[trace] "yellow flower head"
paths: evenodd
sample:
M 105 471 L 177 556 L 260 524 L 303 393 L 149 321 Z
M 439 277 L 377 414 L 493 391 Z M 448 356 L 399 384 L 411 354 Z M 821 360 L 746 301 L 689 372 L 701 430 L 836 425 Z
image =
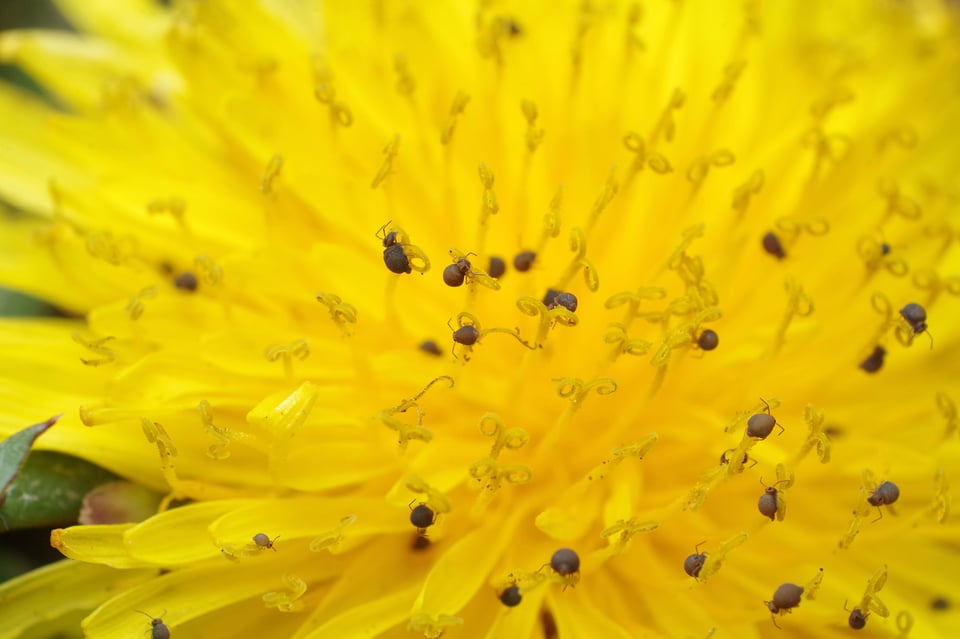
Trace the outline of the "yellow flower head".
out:
M 0 636 L 14 636 L 40 622 L 97 639 L 152 637 L 434 638 L 841 637 L 862 626 L 875 637 L 955 637 L 960 630 L 960 529 L 950 507 L 950 485 L 960 478 L 960 333 L 959 34 L 957 7 L 934 0 L 551 2 L 316 2 L 288 0 L 61 0 L 78 31 L 0 33 L 0 58 L 26 69 L 48 93 L 49 101 L 0 86 L 0 194 L 10 211 L 0 234 L 0 280 L 67 309 L 71 318 L 2 322 L 5 432 L 64 411 L 40 444 L 83 457 L 166 495 L 157 514 L 141 522 L 94 523 L 52 531 L 52 544 L 71 560 L 23 577 L 0 589 Z

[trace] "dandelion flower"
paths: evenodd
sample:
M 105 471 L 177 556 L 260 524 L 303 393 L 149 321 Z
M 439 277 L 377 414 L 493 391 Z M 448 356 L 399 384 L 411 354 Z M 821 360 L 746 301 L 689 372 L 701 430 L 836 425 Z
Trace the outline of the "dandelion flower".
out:
M 214 0 L 161 3 L 61 1 L 78 32 L 2 33 L 0 56 L 34 76 L 50 101 L 2 87 L 3 282 L 65 308 L 71 318 L 2 322 L 6 430 L 65 412 L 39 444 L 85 458 L 165 495 L 156 514 L 139 522 L 90 523 L 52 531 L 52 544 L 70 559 L 15 580 L 0 590 L 9 633 L 67 618 L 97 639 L 141 636 L 160 623 L 175 637 L 746 637 L 847 635 L 861 620 L 876 636 L 951 637 L 960 629 L 960 528 L 948 505 L 960 468 L 958 436 L 958 146 L 960 41 L 955 7 L 933 1 L 804 2 L 332 3 Z

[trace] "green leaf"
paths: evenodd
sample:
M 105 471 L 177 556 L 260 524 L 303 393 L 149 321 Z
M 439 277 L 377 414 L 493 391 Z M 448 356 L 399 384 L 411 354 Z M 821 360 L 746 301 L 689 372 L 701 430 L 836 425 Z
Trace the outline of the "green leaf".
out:
M 8 490 L 20 472 L 36 438 L 57 422 L 59 415 L 51 418 L 44 422 L 33 425 L 14 434 L 0 443 L 0 507 L 4 504 Z
M 11 529 L 43 526 L 50 527 L 76 523 L 81 507 L 83 497 L 95 487 L 116 479 L 114 474 L 84 460 L 55 452 L 43 451 L 34 451 L 26 461 L 18 477 L 8 491 L 6 501 L 0 508 L 0 529 Z
M 44 300 L 16 291 L 0 287 L 0 316 L 7 317 L 34 317 L 53 316 L 60 313 L 56 308 Z

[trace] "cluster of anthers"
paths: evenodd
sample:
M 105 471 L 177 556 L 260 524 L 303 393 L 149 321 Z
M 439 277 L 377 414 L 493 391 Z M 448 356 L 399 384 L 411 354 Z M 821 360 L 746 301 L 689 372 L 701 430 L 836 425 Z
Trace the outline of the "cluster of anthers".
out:
M 684 240 L 669 262 L 694 292 L 690 297 L 700 302 L 697 322 L 691 327 L 684 327 L 675 345 L 667 338 L 659 351 L 667 351 L 684 343 L 706 351 L 712 351 L 720 345 L 718 332 L 700 326 L 700 321 L 719 318 L 714 291 L 696 270 L 689 276 L 694 260 L 685 253 L 690 241 L 702 233 L 702 226 L 687 231 Z M 744 471 L 745 464 L 757 464 L 748 454 L 751 447 L 770 436 L 775 428 L 785 430 L 771 413 L 771 402 L 761 398 L 762 410 L 747 417 L 740 446 L 722 452 L 720 466 L 693 490 L 685 507 L 696 510 L 712 486 L 727 476 Z M 506 273 L 506 262 L 499 256 L 490 256 L 487 272 L 475 267 L 467 255 L 453 248 L 449 251 L 453 262 L 443 270 L 443 282 L 452 288 L 473 282 L 497 291 L 500 287 L 498 279 Z M 517 306 L 527 314 L 540 315 L 548 326 L 558 323 L 576 326 L 577 296 L 550 287 L 541 301 L 521 299 Z M 877 508 L 877 521 L 883 517 L 881 507 L 895 504 L 901 493 L 892 481 L 875 482 L 870 471 L 863 472 L 863 503 L 839 545 L 847 548 L 858 531 L 866 507 Z M 429 266 L 429 261 L 418 248 L 397 238 L 407 238 L 402 229 L 387 224 L 376 235 L 384 241 L 383 263 L 394 273 L 409 273 L 411 259 Z M 927 313 L 921 304 L 910 302 L 899 310 L 900 322 L 892 319 L 887 298 L 875 293 L 873 304 L 885 307 L 887 319 L 882 332 L 892 329 L 898 342 L 910 346 L 915 336 L 927 332 Z M 519 329 L 480 329 L 477 318 L 463 311 L 456 318 L 457 328 L 452 328 L 453 348 L 460 344 L 464 361 L 469 360 L 470 350 L 486 334 L 497 332 L 508 333 L 529 349 L 542 347 L 543 330 L 533 342 L 520 338 Z M 794 475 L 784 464 L 777 464 L 777 480 L 769 486 L 760 479 L 763 489 L 756 506 L 761 514 L 773 521 L 782 521 L 787 510 L 784 492 L 794 483 Z M 775 615 L 784 615 L 799 605 L 803 593 L 812 600 L 824 575 L 822 569 L 805 587 L 787 582 L 778 587 L 769 601 L 764 602 L 777 626 Z M 708 564 L 708 553 L 699 551 L 702 543 L 682 562 L 685 573 L 698 580 L 716 572 L 726 554 L 747 539 L 744 532 L 723 543 Z M 862 629 L 871 611 L 885 617 L 890 613 L 876 595 L 887 578 L 885 567 L 871 578 L 859 606 L 851 610 L 848 622 L 852 629 Z M 499 594 L 500 601 L 509 608 L 519 604 L 524 592 L 545 582 L 541 570 L 518 577 L 511 574 Z M 563 548 L 554 553 L 549 565 L 564 587 L 579 582 L 579 557 L 573 549 Z M 829 440 L 823 430 L 823 416 L 812 406 L 808 406 L 805 417 L 811 431 L 801 456 L 815 446 L 823 462 L 829 460 Z M 415 526 L 422 544 L 427 544 L 426 531 L 436 520 L 437 514 L 423 501 L 411 510 L 410 522 Z M 780 261 L 786 257 L 786 249 L 778 234 L 771 230 L 763 235 L 760 243 L 763 250 Z M 886 350 L 879 343 L 859 367 L 866 373 L 876 373 L 882 366 Z M 522 250 L 513 259 L 514 268 L 519 272 L 529 271 L 537 257 L 536 251 Z M 622 332 L 604 337 L 608 343 L 627 343 L 624 325 L 612 324 Z M 806 231 L 816 236 L 827 232 L 825 224 L 807 223 Z M 652 344 L 641 340 L 632 340 L 636 355 L 648 352 Z M 421 349 L 439 356 L 443 353 L 434 341 L 422 343 Z M 739 415 L 725 430 L 726 433 L 743 424 L 743 415 Z M 615 296 L 606 304 L 609 309 L 626 302 Z M 633 316 L 644 316 L 637 311 L 639 299 L 632 301 L 630 311 Z M 798 290 L 798 309 L 810 301 Z M 884 256 L 890 252 L 888 245 L 882 244 Z M 647 295 L 655 300 L 663 295 Z M 621 344 L 622 352 L 632 352 Z
M 528 349 L 542 348 L 545 331 L 557 323 L 575 327 L 578 301 L 574 294 L 550 287 L 541 300 L 521 298 L 517 305 L 525 314 L 541 316 L 541 332 L 531 341 L 520 338 L 519 329 L 491 328 L 482 330 L 478 319 L 466 310 L 455 317 L 456 327 L 451 326 L 453 357 L 469 361 L 471 349 L 488 333 L 508 333 Z M 687 231 L 683 242 L 669 261 L 693 291 L 690 297 L 698 303 L 695 323 L 681 327 L 677 335 L 667 337 L 653 361 L 663 364 L 671 348 L 687 344 L 708 352 L 719 347 L 718 332 L 700 326 L 700 321 L 718 319 L 715 293 L 703 277 L 700 263 L 685 253 L 690 241 L 702 234 L 702 226 Z M 719 467 L 702 480 L 691 493 L 685 507 L 694 511 L 702 504 L 707 492 L 721 480 L 743 470 L 747 464 L 756 464 L 747 451 L 771 435 L 776 427 L 781 435 L 785 431 L 770 410 L 779 405 L 779 399 L 762 400 L 762 408 L 750 415 L 740 413 L 724 431 L 728 432 L 745 425 L 740 445 L 721 454 Z M 570 587 L 579 582 L 580 556 L 571 548 L 561 548 L 537 571 L 517 576 L 512 572 L 499 588 L 500 603 L 511 608 L 520 604 L 524 593 L 547 582 L 542 568 L 551 567 L 553 580 Z M 429 270 L 429 260 L 400 227 L 385 224 L 375 235 L 384 242 L 383 261 L 389 271 L 399 274 Z M 467 255 L 452 247 L 449 251 L 452 262 L 443 271 L 443 283 L 451 287 L 478 284 L 493 290 L 500 290 L 499 279 L 506 273 L 506 262 L 500 256 L 490 256 L 487 271 L 477 268 Z M 877 508 L 877 522 L 883 517 L 881 507 L 895 504 L 901 493 L 892 481 L 875 482 L 870 471 L 863 472 L 863 504 L 839 546 L 847 547 L 857 533 L 866 507 Z M 783 521 L 786 511 L 785 491 L 794 483 L 793 473 L 782 463 L 776 466 L 777 481 L 764 485 L 756 506 L 761 514 L 773 521 Z M 812 600 L 823 578 L 822 568 L 804 587 L 790 582 L 778 586 L 770 600 L 764 602 L 777 628 L 776 615 L 784 615 L 798 606 L 804 593 Z M 723 543 L 714 553 L 700 552 L 701 543 L 683 562 L 684 572 L 698 581 L 716 572 L 726 554 L 747 539 L 744 532 Z M 889 317 L 883 332 L 892 329 L 898 341 L 909 347 L 915 336 L 927 331 L 926 310 L 918 303 L 907 303 L 899 312 L 899 323 Z M 886 580 L 885 567 L 871 578 L 859 606 L 851 610 L 848 622 L 852 629 L 863 629 L 871 612 L 884 616 L 890 613 L 876 595 Z M 811 431 L 800 456 L 815 447 L 822 461 L 829 460 L 829 440 L 823 428 L 823 416 L 812 406 L 807 407 L 805 417 Z M 427 531 L 436 521 L 439 513 L 426 501 L 410 502 L 410 522 L 418 531 L 414 549 L 429 546 Z M 621 324 L 610 324 L 620 332 L 608 334 L 604 341 L 620 344 L 621 352 L 647 353 L 653 345 L 642 340 L 633 340 L 627 347 L 626 328 Z M 778 235 L 773 230 L 761 236 L 761 248 L 776 259 L 784 259 L 787 253 Z M 885 349 L 879 345 L 859 366 L 866 373 L 876 373 L 882 366 Z M 527 272 L 537 260 L 536 251 L 522 250 L 512 259 L 517 272 Z M 640 295 L 630 301 L 630 315 L 664 319 L 657 313 L 638 313 L 639 298 L 661 299 L 664 295 L 659 291 L 653 295 Z M 481 420 L 481 432 L 492 436 L 499 434 L 502 423 L 490 413 Z M 444 351 L 430 339 L 421 345 L 421 350 L 439 356 Z M 395 408 L 394 412 L 406 411 L 436 380 L 414 398 Z M 606 302 L 611 309 L 628 301 L 622 293 Z M 484 420 L 497 420 L 495 431 L 484 431 Z M 799 307 L 809 302 L 798 288 Z M 651 530 L 658 527 L 657 521 L 639 529 Z M 673 306 L 684 306 L 689 300 L 681 300 Z M 583 246 L 582 234 L 574 243 Z M 401 431 L 401 447 L 407 440 Z M 443 377 L 452 385 L 453 378 Z
M 651 287 L 611 295 L 603 305 L 609 310 L 625 307 L 623 321 L 610 323 L 602 340 L 613 347 L 608 356 L 611 362 L 622 355 L 652 355 L 650 362 L 656 369 L 651 391 L 662 383 L 671 352 L 684 346 L 708 353 L 719 347 L 720 335 L 703 324 L 720 318 L 717 293 L 705 278 L 702 260 L 687 253 L 692 242 L 703 235 L 703 224 L 686 231 L 666 265 L 684 281 L 686 293 L 668 302 L 664 311 L 641 310 L 642 303 L 667 299 L 666 289 Z M 543 350 L 548 333 L 557 326 L 574 327 L 579 323 L 577 296 L 564 288 L 578 271 L 583 271 L 587 288 L 594 292 L 600 286 L 595 266 L 585 258 L 585 233 L 576 227 L 570 235 L 575 259 L 541 299 L 521 295 L 515 304 L 522 315 L 538 318 L 534 336 L 523 338 L 519 328 L 483 327 L 477 315 L 463 310 L 447 321 L 451 334 L 449 352 L 454 361 L 467 365 L 474 349 L 490 334 L 506 334 L 531 351 Z M 784 427 L 773 414 L 781 402 L 773 397 L 761 400 L 752 410 L 741 412 L 724 428 L 729 433 L 742 429 L 740 444 L 721 453 L 719 465 L 708 471 L 680 503 L 680 508 L 696 512 L 712 488 L 758 462 L 749 455 L 752 448 Z M 474 462 L 468 473 L 482 485 L 480 501 L 489 500 L 502 483 L 523 484 L 533 479 L 527 466 L 503 464 L 498 458 L 502 450 L 517 450 L 531 438 L 523 429 L 507 428 L 498 415 L 489 412 L 480 419 L 480 433 L 495 440 L 489 455 Z M 776 465 L 776 480 L 764 486 L 756 504 L 759 513 L 772 521 L 783 521 L 786 513 L 786 493 L 794 483 L 793 465 L 814 448 L 823 463 L 829 459 L 830 444 L 821 413 L 809 404 L 804 414 L 810 433 L 792 463 Z M 513 571 L 494 586 L 500 602 L 507 607 L 519 606 L 525 593 L 548 583 L 574 587 L 580 580 L 580 556 L 573 548 L 560 548 L 536 572 Z M 887 298 L 876 292 L 871 300 L 875 309 L 884 316 L 874 351 L 859 365 L 869 375 L 881 369 L 886 351 L 879 341 L 889 332 L 905 347 L 928 328 L 926 310 L 918 303 L 908 303 L 895 315 Z M 498 292 L 508 262 L 496 254 L 487 258 L 485 270 L 477 266 L 477 255 L 449 248 L 450 263 L 443 269 L 442 281 L 446 287 L 468 286 L 472 296 L 478 286 Z M 421 551 L 431 545 L 429 531 L 451 508 L 449 497 L 415 476 L 406 480 L 406 489 L 417 495 L 409 504 L 409 521 L 416 532 L 412 549 Z M 378 414 L 379 421 L 397 432 L 401 453 L 411 441 L 431 442 L 434 432 L 425 426 L 419 400 L 438 382 L 454 387 L 454 377 L 443 375 L 430 381 L 419 393 Z M 387 271 L 397 275 L 429 272 L 431 259 L 412 240 L 405 230 L 388 222 L 375 233 L 383 247 L 382 258 Z M 895 504 L 901 495 L 898 486 L 890 480 L 876 481 L 869 471 L 863 471 L 860 504 L 839 546 L 848 547 L 873 508 L 883 517 L 881 507 Z M 603 396 L 617 390 L 614 378 L 600 377 L 587 382 L 574 378 L 557 378 L 557 395 L 570 401 L 570 408 L 561 424 L 546 434 L 539 454 L 562 439 L 564 426 L 591 390 Z M 740 532 L 710 552 L 701 552 L 702 541 L 683 562 L 684 573 L 701 582 L 717 572 L 726 554 L 744 542 L 748 534 Z M 793 611 L 804 596 L 812 600 L 824 575 L 822 570 L 806 584 L 782 583 L 765 604 L 778 628 L 776 617 Z M 869 615 L 889 616 L 889 611 L 877 595 L 886 580 L 885 568 L 868 582 L 867 590 L 847 620 L 852 629 L 864 628 Z M 602 531 L 612 553 L 621 551 L 631 536 L 658 528 L 658 521 L 640 522 L 630 518 Z M 357 309 L 331 293 L 316 294 L 346 338 L 357 321 Z M 642 457 L 658 441 L 655 432 L 644 441 L 621 446 L 586 479 L 601 478 L 626 456 Z M 260 532 L 244 547 L 223 546 L 223 557 L 235 561 L 275 548 L 276 538 Z M 271 361 L 282 360 L 289 376 L 293 358 L 302 359 L 310 353 L 305 340 L 269 348 L 265 356 Z M 413 613 L 409 627 L 434 637 L 443 633 L 443 626 L 460 622 L 458 617 L 441 618 Z M 664 339 L 659 345 L 629 336 L 630 323 L 639 317 L 663 327 Z M 809 314 L 811 303 L 799 287 L 787 285 L 791 305 L 777 338 L 780 344 L 791 316 Z M 199 276 L 188 271 L 175 275 L 174 285 L 183 292 L 192 294 L 212 277 L 199 263 Z M 218 439 L 210 454 L 217 459 L 231 436 L 213 425 L 209 407 L 201 404 L 200 411 L 206 430 Z M 779 260 L 785 257 L 787 248 L 772 230 L 761 237 L 760 248 Z M 172 456 L 177 452 L 158 423 L 144 423 L 145 433 Z M 511 261 L 517 273 L 527 273 L 537 262 L 538 252 L 524 248 Z M 339 532 L 353 521 L 348 516 L 330 538 L 311 544 L 311 550 L 339 543 Z M 420 351 L 440 358 L 447 350 L 434 340 L 421 342 Z M 169 629 L 160 618 L 151 617 L 153 639 L 169 637 Z M 109 359 L 113 353 L 104 343 L 83 343 L 100 358 Z M 548 220 L 543 237 L 559 235 L 559 225 Z M 413 424 L 398 417 L 409 410 L 417 414 Z

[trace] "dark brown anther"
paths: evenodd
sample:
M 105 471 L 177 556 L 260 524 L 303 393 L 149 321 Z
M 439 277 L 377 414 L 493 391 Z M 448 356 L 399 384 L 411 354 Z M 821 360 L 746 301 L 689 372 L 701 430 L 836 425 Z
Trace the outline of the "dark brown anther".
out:
M 185 292 L 195 292 L 198 288 L 199 281 L 197 277 L 193 272 L 185 271 L 176 276 L 174 280 L 174 286 L 178 289 Z
M 497 256 L 491 256 L 489 260 L 488 273 L 491 277 L 498 279 L 506 273 L 506 264 L 504 260 Z
M 779 238 L 774 232 L 770 231 L 765 234 L 762 239 L 762 244 L 764 251 L 780 260 L 785 258 L 786 254 Z
M 437 342 L 433 340 L 428 339 L 421 342 L 418 348 L 423 352 L 435 356 L 442 356 L 443 352 Z
M 513 263 L 516 270 L 520 272 L 526 272 L 530 270 L 536 258 L 536 253 L 528 250 L 518 253 L 514 258 Z
M 882 367 L 884 362 L 884 358 L 887 351 L 884 347 L 877 345 L 869 356 L 860 363 L 859 368 L 868 373 L 877 373 Z

